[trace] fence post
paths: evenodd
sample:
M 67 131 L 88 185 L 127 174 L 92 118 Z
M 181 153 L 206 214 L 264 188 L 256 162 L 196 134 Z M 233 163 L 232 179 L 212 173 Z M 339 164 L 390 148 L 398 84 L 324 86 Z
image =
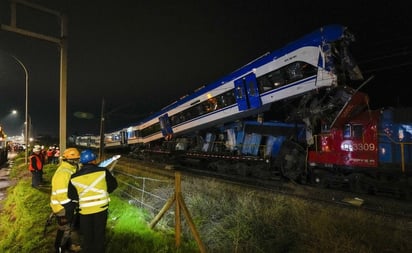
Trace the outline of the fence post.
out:
M 205 247 L 199 236 L 198 232 L 196 228 L 182 196 L 181 187 L 181 176 L 180 172 L 175 172 L 175 191 L 172 197 L 168 199 L 168 200 L 164 206 L 158 214 L 153 220 L 150 224 L 150 228 L 152 229 L 176 200 L 175 207 L 175 239 L 176 247 L 180 247 L 181 239 L 180 235 L 181 233 L 181 227 L 180 212 L 181 208 L 186 218 L 192 233 L 197 243 L 201 253 L 206 253 Z

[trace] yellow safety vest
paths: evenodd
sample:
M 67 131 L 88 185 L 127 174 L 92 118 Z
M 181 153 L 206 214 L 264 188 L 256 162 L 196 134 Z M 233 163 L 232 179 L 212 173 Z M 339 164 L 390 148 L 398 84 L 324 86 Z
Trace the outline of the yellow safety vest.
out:
M 110 201 L 109 194 L 107 191 L 106 176 L 106 170 L 102 170 L 77 176 L 71 179 L 71 182 L 76 189 L 78 193 L 79 199 L 79 209 L 80 214 L 91 214 L 100 212 L 106 210 Z
M 76 166 L 73 165 L 65 161 L 62 161 L 61 165 L 58 167 L 53 176 L 51 185 L 52 187 L 52 191 L 50 199 L 51 199 L 50 205 L 54 213 L 57 213 L 63 209 L 63 205 L 68 203 L 71 201 L 68 197 L 67 192 L 68 194 L 68 185 L 72 174 L 76 172 Z

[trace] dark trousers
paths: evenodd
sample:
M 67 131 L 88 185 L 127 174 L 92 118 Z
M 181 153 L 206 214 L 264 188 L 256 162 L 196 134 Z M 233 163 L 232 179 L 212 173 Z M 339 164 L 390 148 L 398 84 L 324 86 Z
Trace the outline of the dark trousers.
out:
M 31 172 L 32 174 L 32 187 L 37 187 L 41 184 L 43 183 L 42 176 L 43 172 L 41 171 L 33 171 Z
M 108 211 L 107 209 L 103 211 L 98 213 L 84 215 L 80 214 L 80 229 L 82 237 L 82 252 L 93 253 L 105 253 L 105 233 L 108 215 Z
M 73 214 L 67 215 L 66 216 L 66 211 L 67 210 L 63 209 L 57 213 L 55 213 L 57 221 L 58 227 L 58 229 L 56 233 L 55 242 L 54 246 L 55 244 L 56 253 L 66 252 L 66 251 L 70 246 L 72 242 L 71 235 L 73 223 L 73 218 L 74 218 Z

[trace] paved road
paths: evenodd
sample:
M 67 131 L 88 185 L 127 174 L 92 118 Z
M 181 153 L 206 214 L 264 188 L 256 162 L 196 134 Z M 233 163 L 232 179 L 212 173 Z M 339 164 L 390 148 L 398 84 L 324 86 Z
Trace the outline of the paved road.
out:
M 10 162 L 16 155 L 16 153 L 9 153 L 8 156 L 9 162 L 8 162 L 1 166 L 0 171 L 0 201 L 4 199 L 5 195 L 5 190 L 11 185 L 10 182 L 9 177 L 10 169 Z

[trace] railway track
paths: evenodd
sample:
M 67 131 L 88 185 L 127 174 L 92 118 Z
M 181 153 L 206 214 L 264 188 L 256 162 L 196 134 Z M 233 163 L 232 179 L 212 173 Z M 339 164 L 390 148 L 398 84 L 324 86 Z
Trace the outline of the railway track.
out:
M 172 178 L 174 177 L 176 171 L 180 171 L 183 176 L 188 176 L 206 180 L 212 179 L 221 181 L 227 184 L 231 184 L 239 186 L 248 191 L 258 191 L 269 197 L 274 194 L 281 194 L 319 204 L 327 206 L 338 206 L 338 207 L 368 212 L 385 217 L 390 219 L 399 220 L 410 223 L 410 230 L 412 231 L 412 202 L 385 196 L 378 196 L 374 195 L 353 193 L 341 190 L 319 188 L 306 185 L 302 185 L 292 182 L 287 182 L 281 179 L 275 180 L 257 180 L 253 178 L 234 176 L 236 175 L 224 175 L 219 173 L 185 167 L 169 165 L 161 163 L 142 161 L 125 157 L 122 157 L 117 165 L 116 170 L 128 170 L 129 173 L 133 173 L 133 169 Z

